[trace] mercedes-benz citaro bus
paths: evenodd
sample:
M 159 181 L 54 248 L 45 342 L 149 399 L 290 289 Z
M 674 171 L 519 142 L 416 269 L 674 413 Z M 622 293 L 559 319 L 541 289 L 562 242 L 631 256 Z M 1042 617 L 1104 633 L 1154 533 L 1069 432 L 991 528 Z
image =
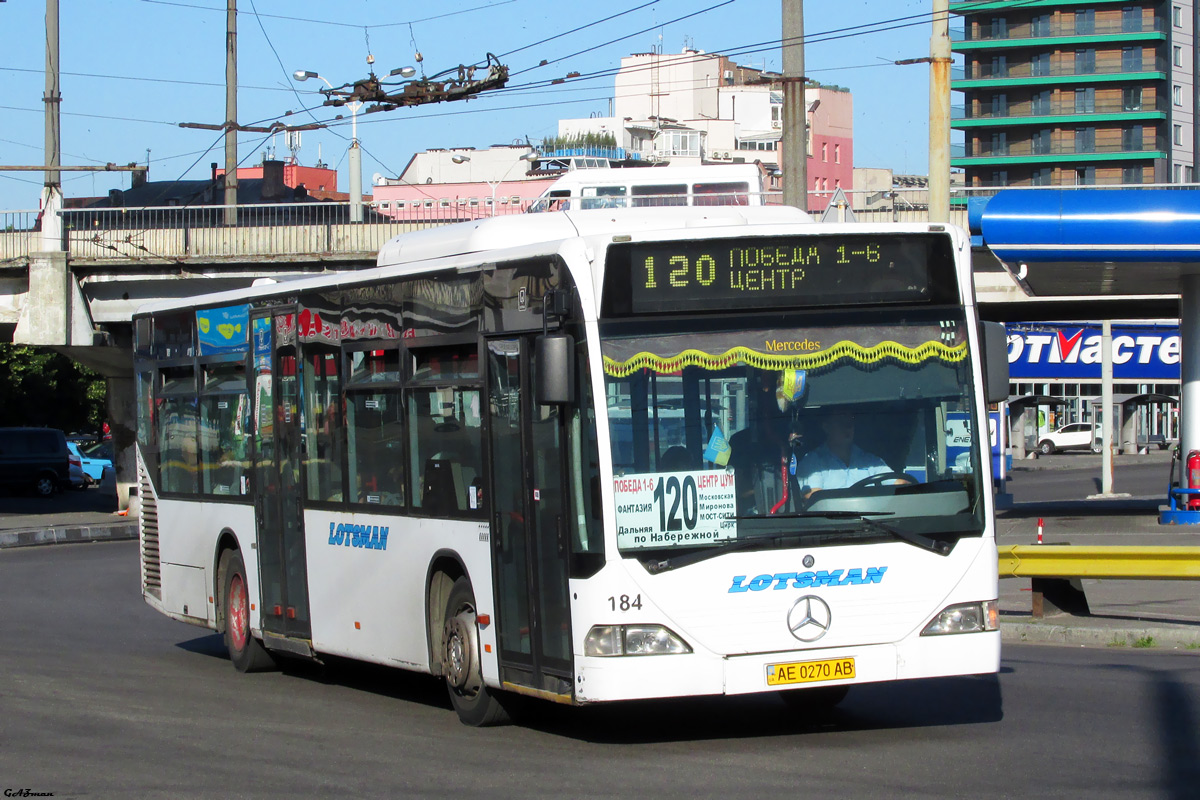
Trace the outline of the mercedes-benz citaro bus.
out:
M 501 721 L 517 695 L 576 705 L 636 699 L 773 692 L 806 705 L 835 703 L 854 684 L 998 671 L 997 578 L 985 404 L 1007 394 L 1005 338 L 976 318 L 965 233 L 946 225 L 821 225 L 791 207 L 719 207 L 582 211 L 481 220 L 399 236 L 384 245 L 374 269 L 293 280 L 149 306 L 135 316 L 143 594 L 148 604 L 175 619 L 223 632 L 233 664 L 242 671 L 270 668 L 278 658 L 348 657 L 442 676 L 461 720 L 477 726 Z

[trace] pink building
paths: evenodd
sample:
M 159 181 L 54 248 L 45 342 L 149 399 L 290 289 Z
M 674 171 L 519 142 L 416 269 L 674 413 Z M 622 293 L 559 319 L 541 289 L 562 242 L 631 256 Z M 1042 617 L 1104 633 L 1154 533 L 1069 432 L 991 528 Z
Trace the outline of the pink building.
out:
M 848 192 L 853 186 L 853 110 L 852 95 L 848 92 L 821 88 L 805 90 L 809 109 L 809 155 L 807 166 L 809 190 L 809 211 L 822 212 L 827 207 L 830 196 L 838 187 Z
M 471 182 L 423 183 L 408 184 L 392 183 L 374 186 L 373 206 L 378 213 L 398 219 L 441 221 L 460 221 L 500 215 L 521 213 L 554 182 L 554 177 L 545 179 L 515 180 L 488 183 L 483 181 Z

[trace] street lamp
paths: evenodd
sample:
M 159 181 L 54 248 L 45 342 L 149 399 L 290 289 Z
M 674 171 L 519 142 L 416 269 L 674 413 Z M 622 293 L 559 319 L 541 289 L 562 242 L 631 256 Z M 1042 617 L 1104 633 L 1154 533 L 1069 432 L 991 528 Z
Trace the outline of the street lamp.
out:
M 507 179 L 508 175 L 518 162 L 523 161 L 530 163 L 535 163 L 538 159 L 538 155 L 536 151 L 531 150 L 519 156 L 516 162 L 510 165 L 500 179 L 495 181 L 486 179 L 483 180 L 491 187 L 491 216 L 496 216 L 496 191 L 499 185 Z M 456 164 L 463 164 L 472 160 L 469 156 L 458 154 L 451 157 L 451 161 Z
M 349 176 L 350 216 L 351 222 L 363 222 L 361 160 L 361 152 L 357 136 L 357 112 L 362 105 L 361 101 L 352 101 L 344 104 L 351 109 L 352 121 L 352 139 L 349 151 Z M 313 78 L 321 80 L 332 91 L 334 87 L 327 79 L 315 72 L 306 70 L 296 70 L 293 74 L 294 80 L 303 81 Z

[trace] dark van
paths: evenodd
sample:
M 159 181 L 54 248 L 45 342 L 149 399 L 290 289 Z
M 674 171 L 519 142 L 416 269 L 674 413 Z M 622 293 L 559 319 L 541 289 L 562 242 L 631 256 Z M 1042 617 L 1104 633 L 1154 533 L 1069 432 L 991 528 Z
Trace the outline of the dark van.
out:
M 46 428 L 0 428 L 0 487 L 25 489 L 30 487 L 37 495 L 48 496 L 62 488 L 70 485 L 70 473 L 66 438 L 61 430 Z

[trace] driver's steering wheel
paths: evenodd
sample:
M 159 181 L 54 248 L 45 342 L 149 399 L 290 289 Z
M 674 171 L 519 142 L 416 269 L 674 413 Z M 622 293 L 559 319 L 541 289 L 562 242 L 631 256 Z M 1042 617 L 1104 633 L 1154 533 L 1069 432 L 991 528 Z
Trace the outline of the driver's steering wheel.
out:
M 888 481 L 897 481 L 904 484 L 916 484 L 920 482 L 917 479 L 906 473 L 893 471 L 869 476 L 857 482 L 850 487 L 854 489 L 881 486 Z

